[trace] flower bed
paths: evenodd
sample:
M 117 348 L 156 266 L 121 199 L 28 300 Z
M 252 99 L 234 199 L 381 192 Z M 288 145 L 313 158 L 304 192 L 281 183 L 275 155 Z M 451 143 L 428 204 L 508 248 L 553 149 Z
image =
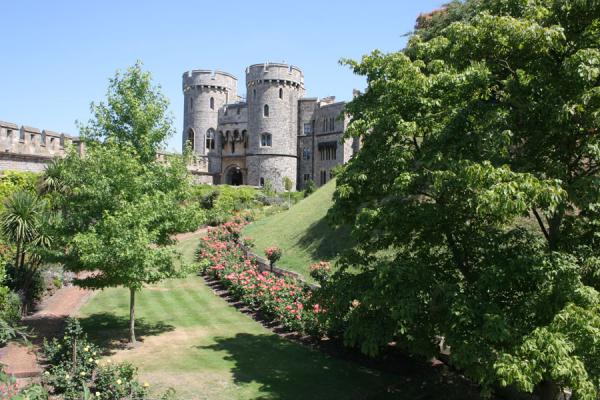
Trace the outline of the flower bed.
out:
M 267 271 L 260 271 L 254 258 L 246 256 L 239 242 L 240 232 L 246 222 L 240 219 L 235 219 L 218 227 L 209 230 L 207 236 L 202 239 L 197 252 L 197 256 L 203 273 L 223 283 L 234 297 L 252 309 L 261 311 L 265 315 L 278 321 L 289 330 L 306 333 L 314 331 L 316 324 L 316 314 L 321 311 L 319 305 L 310 305 L 311 291 L 305 284 L 291 277 L 281 277 Z

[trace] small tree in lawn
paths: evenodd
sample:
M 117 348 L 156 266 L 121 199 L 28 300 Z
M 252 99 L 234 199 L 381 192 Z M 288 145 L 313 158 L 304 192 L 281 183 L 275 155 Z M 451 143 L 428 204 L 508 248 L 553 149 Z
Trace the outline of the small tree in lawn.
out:
M 282 255 L 282 251 L 279 247 L 275 246 L 272 246 L 265 249 L 265 254 L 269 262 L 270 266 L 270 270 L 273 271 L 273 267 L 276 262 L 280 259 Z
M 61 190 L 48 190 L 60 217 L 53 226 L 59 239 L 51 254 L 70 271 L 88 273 L 76 281 L 79 286 L 95 289 L 120 286 L 128 288 L 130 293 L 129 341 L 135 344 L 135 295 L 142 287 L 179 274 L 177 267 L 177 255 L 172 246 L 171 234 L 193 227 L 194 216 L 193 210 L 182 206 L 189 193 L 188 176 L 184 160 L 180 157 L 163 164 L 156 161 L 154 153 L 172 130 L 166 112 L 167 102 L 158 89 L 151 85 L 149 73 L 143 72 L 139 63 L 123 74 L 118 73 L 111 82 L 108 94 L 108 104 L 91 105 L 95 117 L 81 131 L 87 140 L 87 153 L 82 157 L 71 151 L 66 158 L 52 164 L 46 172 L 57 183 L 52 186 Z
M 293 183 L 291 179 L 287 176 L 283 178 L 283 183 L 285 191 L 289 192 L 288 193 L 288 208 L 292 207 L 291 206 L 291 192 Z

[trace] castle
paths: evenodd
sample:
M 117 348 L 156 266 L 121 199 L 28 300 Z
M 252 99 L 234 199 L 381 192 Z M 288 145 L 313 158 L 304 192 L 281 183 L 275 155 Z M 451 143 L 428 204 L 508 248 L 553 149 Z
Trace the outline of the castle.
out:
M 19 126 L 11 122 L 0 121 L 0 171 L 7 170 L 15 170 L 35 172 L 42 172 L 46 167 L 47 163 L 56 157 L 64 157 L 68 144 L 72 144 L 81 155 L 84 151 L 84 144 L 79 138 L 48 130 L 41 130 L 37 128 L 26 126 Z
M 253 64 L 246 69 L 246 100 L 238 96 L 237 78 L 229 73 L 219 71 L 195 70 L 184 73 L 182 81 L 184 104 L 183 148 L 190 146 L 198 163 L 207 166 L 200 181 L 205 183 L 262 186 L 269 181 L 276 191 L 284 191 L 284 177 L 291 179 L 293 188 L 303 189 L 311 179 L 319 187 L 331 179 L 333 168 L 348 161 L 360 148 L 359 139 L 343 139 L 349 119 L 342 113 L 346 102 L 335 102 L 335 96 L 321 99 L 305 97 L 304 77 L 302 71 L 294 66 L 276 63 Z

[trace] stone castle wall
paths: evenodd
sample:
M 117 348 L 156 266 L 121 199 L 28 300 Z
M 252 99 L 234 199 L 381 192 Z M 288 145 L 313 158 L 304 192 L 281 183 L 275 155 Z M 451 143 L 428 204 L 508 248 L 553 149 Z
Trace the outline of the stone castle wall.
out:
M 43 171 L 51 160 L 56 157 L 64 157 L 67 148 L 71 145 L 81 154 L 84 152 L 84 144 L 76 137 L 48 130 L 43 130 L 27 126 L 19 126 L 13 123 L 0 121 L 0 171 L 11 170 L 37 172 Z

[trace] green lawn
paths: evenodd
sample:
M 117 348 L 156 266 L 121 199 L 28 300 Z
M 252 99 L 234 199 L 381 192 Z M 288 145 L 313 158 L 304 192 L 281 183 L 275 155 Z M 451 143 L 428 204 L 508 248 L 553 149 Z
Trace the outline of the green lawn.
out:
M 156 393 L 173 386 L 181 399 L 349 399 L 386 398 L 386 388 L 398 378 L 365 368 L 353 363 L 330 357 L 322 353 L 279 338 L 246 315 L 241 313 L 212 292 L 198 276 L 191 276 L 185 279 L 167 281 L 162 284 L 144 289 L 138 297 L 136 312 L 138 316 L 137 332 L 143 342 L 141 346 L 132 350 L 120 350 L 117 342 L 127 337 L 128 295 L 125 289 L 111 289 L 100 292 L 90 299 L 80 314 L 83 326 L 94 340 L 113 349 L 112 359 L 130 361 L 140 368 L 142 381 L 148 381 Z M 179 247 L 190 261 L 198 238 L 191 238 L 180 243 Z
M 332 204 L 332 196 L 335 189 L 335 180 L 333 180 L 305 199 L 294 205 L 291 209 L 259 220 L 246 227 L 243 234 L 252 237 L 255 241 L 255 250 L 257 254 L 262 256 L 265 248 L 275 245 L 283 249 L 283 255 L 277 266 L 298 272 L 307 278 L 310 265 L 321 260 L 335 261 L 338 257 L 340 251 L 349 245 L 348 229 L 333 229 L 327 222 L 325 217 Z

